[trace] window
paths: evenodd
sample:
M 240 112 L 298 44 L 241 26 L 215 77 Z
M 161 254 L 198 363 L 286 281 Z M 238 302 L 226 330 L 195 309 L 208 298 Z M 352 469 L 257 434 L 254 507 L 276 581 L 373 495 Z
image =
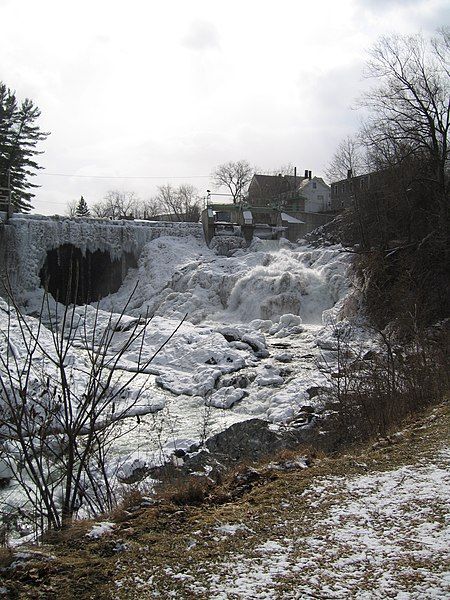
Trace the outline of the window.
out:
M 313 189 L 316 189 L 317 187 L 317 182 L 313 181 L 312 186 L 313 184 Z

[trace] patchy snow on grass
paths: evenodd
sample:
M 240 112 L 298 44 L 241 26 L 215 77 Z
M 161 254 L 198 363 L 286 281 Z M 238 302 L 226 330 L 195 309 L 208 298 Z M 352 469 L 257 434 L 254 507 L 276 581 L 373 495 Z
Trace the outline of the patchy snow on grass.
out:
M 241 523 L 233 524 L 225 523 L 216 527 L 216 531 L 223 534 L 230 535 L 234 535 L 239 531 L 249 531 L 248 527 Z
M 95 524 L 90 531 L 85 536 L 91 539 L 97 539 L 112 532 L 116 524 L 109 522 L 100 522 Z
M 314 553 L 320 547 L 321 561 L 311 568 L 321 581 L 327 582 L 329 597 L 339 598 L 360 586 L 364 587 L 369 578 L 371 592 L 361 593 L 358 597 L 437 598 L 448 598 L 450 593 L 450 577 L 444 566 L 449 559 L 450 537 L 450 489 L 449 454 L 447 450 L 437 457 L 437 464 L 402 467 L 393 471 L 354 477 L 347 480 L 340 478 L 322 480 L 307 491 L 307 498 L 325 500 L 339 489 L 338 497 L 326 516 L 317 523 L 318 535 L 311 535 L 302 541 Z M 297 589 L 306 595 L 317 593 L 318 587 L 307 578 Z
M 450 597 L 450 567 L 449 562 L 450 530 L 450 452 L 448 448 L 437 455 L 433 463 L 403 466 L 392 471 L 347 477 L 340 476 L 319 478 L 304 491 L 302 498 L 310 507 L 309 522 L 314 524 L 307 531 L 301 517 L 296 515 L 295 510 L 285 514 L 266 541 L 249 529 L 247 550 L 227 555 L 220 567 L 202 564 L 200 570 L 208 570 L 208 582 L 194 581 L 190 589 L 218 599 L 285 598 L 358 598 L 362 599 L 389 598 L 420 600 L 426 598 L 445 599 Z M 233 536 L 243 525 L 228 523 L 216 528 Z
M 283 544 L 273 541 L 267 542 L 256 549 L 260 557 L 251 560 L 242 555 L 236 555 L 232 564 L 228 564 L 219 578 L 211 577 L 212 584 L 208 591 L 211 597 L 222 600 L 234 598 L 260 598 L 266 600 L 280 597 L 276 588 L 277 580 L 289 571 L 289 556 L 291 548 L 286 539 Z

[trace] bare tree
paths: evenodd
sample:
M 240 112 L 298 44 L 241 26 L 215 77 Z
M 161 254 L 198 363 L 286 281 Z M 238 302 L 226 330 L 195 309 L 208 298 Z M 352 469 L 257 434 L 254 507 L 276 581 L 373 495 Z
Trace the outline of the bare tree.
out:
M 103 201 L 95 203 L 92 207 L 92 212 L 95 216 L 104 218 L 119 219 L 135 215 L 134 214 L 135 208 L 139 201 L 135 192 L 131 191 L 110 190 L 106 195 Z
M 169 217 L 169 215 L 173 215 L 175 221 L 181 221 L 181 208 L 179 207 L 176 188 L 169 183 L 158 187 L 157 201 L 161 211 L 163 215 Z
M 363 172 L 364 163 L 365 164 L 361 142 L 356 137 L 348 136 L 340 142 L 326 170 L 326 175 L 329 181 L 334 182 L 347 178 L 349 171 L 353 177 L 359 175 Z
M 159 187 L 156 199 L 157 204 L 162 214 L 173 220 L 178 221 L 197 222 L 200 216 L 201 206 L 198 191 L 194 186 L 187 184 L 182 184 L 176 188 L 169 183 Z
M 434 39 L 426 40 L 420 35 L 382 37 L 371 51 L 367 69 L 376 84 L 360 101 L 369 113 L 360 138 L 367 152 L 371 172 L 369 178 L 352 186 L 353 202 L 342 216 L 342 230 L 350 233 L 346 241 L 358 244 L 361 252 L 355 263 L 355 269 L 362 282 L 367 314 L 381 327 L 396 321 L 404 332 L 413 331 L 416 323 L 429 325 L 448 315 L 448 292 L 446 285 L 450 277 L 449 234 L 450 229 L 449 176 L 450 82 L 449 73 L 450 49 L 448 27 Z
M 194 222 L 198 222 L 200 217 L 201 207 L 200 199 L 198 194 L 198 190 L 193 186 L 189 184 L 183 184 L 178 187 L 178 201 L 181 206 L 182 212 L 185 221 Z
M 155 197 L 144 201 L 135 203 L 133 211 L 134 218 L 139 219 L 151 220 L 158 216 L 162 213 L 161 207 L 157 198 Z
M 212 174 L 213 182 L 218 187 L 226 187 L 229 191 L 235 204 L 240 201 L 246 190 L 252 178 L 254 170 L 246 160 L 240 160 L 236 162 L 231 161 L 218 166 Z
M 73 199 L 68 201 L 66 207 L 66 214 L 71 218 L 75 217 L 77 214 L 78 200 Z
M 115 439 L 136 426 L 134 422 L 124 429 L 117 427 L 124 417 L 137 413 L 136 404 L 145 389 L 149 364 L 176 332 L 181 323 L 156 352 L 149 354 L 144 350 L 144 339 L 150 320 L 146 318 L 125 322 L 125 312 L 131 297 L 120 315 L 112 316 L 102 325 L 98 308 L 93 316 L 93 329 L 87 330 L 88 308 L 80 312 L 75 305 L 67 306 L 61 315 L 51 313 L 47 295 L 45 295 L 39 320 L 24 316 L 17 305 L 0 305 L 3 324 L 0 339 L 0 457 L 22 489 L 42 530 L 47 528 L 59 529 L 69 524 L 81 506 L 85 514 L 97 514 L 113 508 L 115 499 L 114 469 L 108 468 L 108 454 Z M 133 373 L 120 370 L 120 361 L 132 347 L 139 359 Z M 72 351 L 81 344 L 84 358 Z M 49 329 L 42 324 L 44 312 L 49 320 Z
M 445 172 L 449 156 L 448 138 L 450 125 L 449 27 L 440 31 L 438 37 L 433 40 L 425 40 L 422 35 L 406 36 L 393 35 L 381 38 L 371 51 L 367 69 L 367 74 L 381 83 L 362 97 L 361 104 L 370 110 L 370 115 L 363 132 L 364 140 L 370 152 L 387 164 L 396 164 L 404 157 L 413 154 L 427 157 L 432 171 L 430 175 L 444 191 L 446 184 L 446 176 Z

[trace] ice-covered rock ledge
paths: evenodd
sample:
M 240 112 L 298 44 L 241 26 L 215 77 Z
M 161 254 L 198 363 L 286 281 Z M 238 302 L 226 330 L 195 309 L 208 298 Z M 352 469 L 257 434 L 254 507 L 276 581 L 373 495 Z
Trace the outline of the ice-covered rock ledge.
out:
M 272 424 L 260 419 L 251 419 L 231 426 L 206 440 L 204 444 L 194 444 L 184 449 L 178 447 L 165 463 L 160 465 L 151 465 L 143 461 L 136 461 L 123 471 L 120 478 L 123 483 L 129 484 L 138 482 L 147 477 L 167 481 L 192 475 L 205 476 L 218 481 L 223 473 L 239 464 L 257 462 L 275 454 L 282 450 L 296 450 L 301 445 L 328 452 L 338 444 L 338 434 L 328 428 L 324 431 L 320 426 L 321 416 L 310 412 L 310 421 L 302 426 L 285 427 Z
M 80 249 L 84 256 L 87 251 L 94 252 L 98 250 L 109 252 L 112 260 L 118 260 L 124 252 L 131 253 L 138 259 L 143 248 L 150 241 L 161 236 L 176 237 L 192 236 L 198 238 L 203 238 L 202 225 L 195 223 L 177 223 L 153 221 L 125 220 L 112 221 L 107 219 L 73 218 L 57 216 L 29 215 L 15 214 L 6 222 L 2 219 L 0 229 L 0 274 L 3 278 L 7 274 L 17 300 L 21 302 L 27 292 L 35 290 L 40 284 L 39 272 L 45 261 L 47 252 L 65 244 L 70 244 Z

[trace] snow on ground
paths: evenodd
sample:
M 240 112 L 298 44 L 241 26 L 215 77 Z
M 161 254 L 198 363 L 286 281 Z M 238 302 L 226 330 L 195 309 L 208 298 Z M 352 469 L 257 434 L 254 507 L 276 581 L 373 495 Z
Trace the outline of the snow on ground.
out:
M 91 529 L 86 535 L 89 539 L 97 539 L 112 532 L 116 524 L 109 522 L 100 522 L 94 524 Z
M 435 455 L 434 461 L 403 466 L 394 470 L 348 477 L 342 476 L 317 478 L 302 494 L 302 499 L 308 506 L 308 521 L 313 527 L 305 532 L 302 513 L 295 510 L 295 497 L 286 498 L 285 506 L 289 508 L 263 542 L 260 536 L 241 523 L 226 523 L 214 529 L 225 535 L 235 535 L 237 531 L 245 530 L 246 539 L 244 551 L 226 553 L 222 562 L 208 563 L 207 559 L 176 575 L 186 582 L 185 592 L 216 599 L 289 598 L 371 599 L 376 598 L 417 599 L 445 599 L 450 597 L 450 566 L 449 559 L 450 537 L 450 448 Z M 197 574 L 208 572 L 207 580 Z

